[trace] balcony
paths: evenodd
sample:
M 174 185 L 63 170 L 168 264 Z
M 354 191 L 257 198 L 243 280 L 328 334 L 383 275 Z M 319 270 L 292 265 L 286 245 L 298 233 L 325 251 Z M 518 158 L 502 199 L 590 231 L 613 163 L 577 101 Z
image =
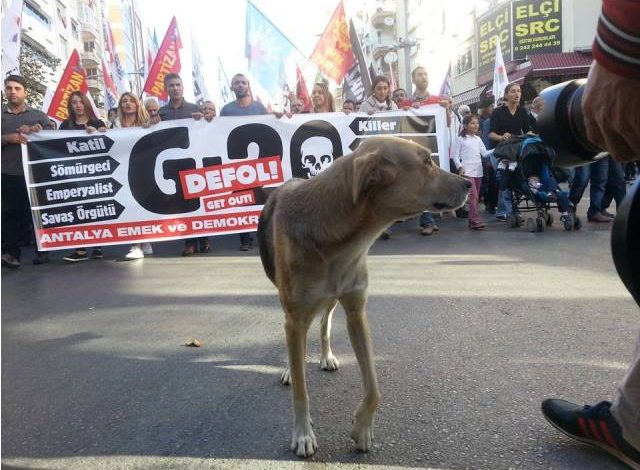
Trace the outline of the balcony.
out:
M 83 41 L 95 41 L 101 39 L 101 34 L 96 25 L 83 19 L 81 19 L 80 23 L 80 27 L 81 37 Z
M 88 86 L 91 91 L 101 93 L 104 89 L 104 85 L 101 80 L 100 80 L 96 77 L 90 77 L 92 78 L 88 78 L 87 83 Z
M 84 51 L 80 53 L 84 69 L 85 68 L 93 68 L 101 66 L 102 60 L 95 51 L 88 52 Z
M 371 19 L 371 23 L 374 28 L 380 29 L 387 28 L 391 28 L 395 27 L 396 21 L 396 16 L 394 10 L 385 10 L 381 8 L 377 8 L 379 9 L 372 15 Z
M 384 57 L 388 52 L 397 51 L 399 46 L 394 42 L 390 41 L 384 41 L 383 43 L 377 44 L 372 45 L 372 56 L 374 60 L 380 59 Z

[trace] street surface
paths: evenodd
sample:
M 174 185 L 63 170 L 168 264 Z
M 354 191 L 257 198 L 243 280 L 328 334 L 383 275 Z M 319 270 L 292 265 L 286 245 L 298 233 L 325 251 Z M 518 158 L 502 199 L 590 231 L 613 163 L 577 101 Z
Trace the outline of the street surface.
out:
M 355 452 L 349 438 L 352 414 L 361 396 L 359 372 L 347 337 L 344 315 L 340 308 L 334 317 L 333 350 L 342 367 L 334 374 L 319 370 L 319 320 L 311 328 L 307 372 L 312 414 L 320 449 L 307 463 L 288 451 L 292 419 L 290 390 L 279 385 L 279 375 L 286 361 L 283 318 L 275 290 L 262 271 L 256 249 L 240 253 L 237 235 L 213 238 L 211 254 L 180 258 L 181 242 L 155 244 L 156 255 L 137 261 L 120 261 L 128 247 L 106 247 L 106 259 L 66 265 L 58 251 L 49 265 L 31 266 L 29 249 L 18 271 L 2 270 L 2 462 L 5 469 L 341 469 L 428 468 L 442 470 L 481 469 L 624 469 L 608 455 L 571 441 L 546 423 L 538 408 L 545 397 L 558 397 L 585 404 L 611 398 L 632 354 L 638 332 L 640 311 L 620 281 L 611 260 L 609 227 L 587 223 L 579 232 L 565 232 L 558 223 L 543 233 L 531 234 L 525 228 L 511 229 L 491 219 L 486 233 L 468 231 L 465 220 L 446 216 L 438 221 L 441 230 L 430 237 L 419 236 L 416 220 L 395 225 L 392 239 L 374 243 L 369 260 L 370 280 L 369 315 L 382 400 L 376 423 L 375 447 L 368 455 Z M 200 348 L 184 347 L 191 338 L 203 342 Z

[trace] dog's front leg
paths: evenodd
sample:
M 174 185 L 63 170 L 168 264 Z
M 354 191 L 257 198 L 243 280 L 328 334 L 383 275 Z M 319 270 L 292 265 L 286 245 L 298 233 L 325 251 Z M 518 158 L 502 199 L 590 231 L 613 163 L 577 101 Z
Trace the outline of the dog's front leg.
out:
M 300 457 L 308 457 L 314 454 L 318 447 L 315 435 L 311 425 L 308 396 L 306 386 L 305 367 L 306 338 L 309 325 L 307 318 L 298 318 L 305 315 L 300 312 L 287 312 L 285 326 L 289 358 L 289 364 L 293 398 L 294 418 L 294 425 L 291 443 L 291 449 Z
M 366 303 L 366 291 L 363 289 L 344 295 L 340 300 L 346 312 L 349 337 L 360 368 L 364 391 L 364 396 L 356 412 L 351 437 L 355 442 L 356 448 L 361 451 L 366 452 L 371 448 L 374 435 L 374 416 L 380 400 L 380 394 L 374 364 L 370 335 L 366 313 L 364 308 Z
M 331 323 L 333 314 L 337 305 L 337 300 L 325 310 L 321 322 L 321 354 L 320 365 L 321 369 L 329 371 L 336 371 L 339 367 L 339 361 L 332 353 L 330 340 L 331 332 Z

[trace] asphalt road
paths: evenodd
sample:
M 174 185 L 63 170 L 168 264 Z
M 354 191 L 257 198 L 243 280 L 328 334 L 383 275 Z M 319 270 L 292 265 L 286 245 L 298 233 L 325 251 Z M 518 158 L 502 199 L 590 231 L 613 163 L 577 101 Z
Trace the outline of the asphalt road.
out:
M 156 244 L 154 257 L 128 263 L 118 260 L 127 247 L 107 247 L 105 260 L 66 265 L 58 258 L 44 267 L 26 264 L 17 271 L 2 270 L 2 462 L 5 469 L 335 469 L 428 468 L 443 470 L 474 469 L 619 469 L 623 467 L 605 454 L 569 440 L 548 425 L 538 410 L 542 399 L 553 396 L 587 404 L 610 398 L 630 359 L 638 332 L 640 311 L 616 275 L 610 256 L 608 227 L 588 225 L 578 232 L 566 232 L 557 225 L 538 235 L 492 222 L 485 233 L 469 232 L 463 220 L 447 217 L 439 221 L 441 231 L 430 237 L 419 236 L 413 221 L 395 225 L 393 239 L 377 242 L 371 250 L 369 314 L 382 399 L 377 421 L 375 447 L 368 455 L 355 452 L 349 438 L 352 414 L 361 396 L 358 370 L 347 337 L 344 316 L 339 310 L 334 318 L 333 349 L 342 366 L 335 374 L 319 371 L 319 322 L 311 329 L 308 374 L 312 415 L 321 449 L 310 461 L 301 461 L 288 451 L 291 424 L 290 391 L 277 381 L 286 358 L 282 315 L 275 290 L 262 272 L 256 250 L 240 253 L 236 236 L 214 238 L 211 254 L 180 258 L 180 242 Z M 185 347 L 183 343 L 195 338 L 203 342 L 200 348 Z

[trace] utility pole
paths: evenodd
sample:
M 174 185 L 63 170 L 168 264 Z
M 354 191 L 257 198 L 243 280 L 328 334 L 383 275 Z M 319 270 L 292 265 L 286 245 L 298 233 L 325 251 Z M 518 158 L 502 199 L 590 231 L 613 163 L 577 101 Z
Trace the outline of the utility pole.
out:
M 409 38 L 409 23 L 408 16 L 409 0 L 402 0 L 402 8 L 400 12 L 401 18 L 399 22 L 402 26 L 402 30 L 397 32 L 402 35 L 395 46 L 396 49 L 403 49 L 405 87 L 408 94 L 411 94 L 412 87 L 411 72 L 411 49 L 417 45 L 417 41 Z
M 411 74 L 411 60 L 410 55 L 411 47 L 408 36 L 409 32 L 409 23 L 408 16 L 409 0 L 403 0 L 404 6 L 404 28 L 405 34 L 400 43 L 404 50 L 405 66 L 405 74 L 406 88 L 407 94 L 411 96 L 412 85 Z

